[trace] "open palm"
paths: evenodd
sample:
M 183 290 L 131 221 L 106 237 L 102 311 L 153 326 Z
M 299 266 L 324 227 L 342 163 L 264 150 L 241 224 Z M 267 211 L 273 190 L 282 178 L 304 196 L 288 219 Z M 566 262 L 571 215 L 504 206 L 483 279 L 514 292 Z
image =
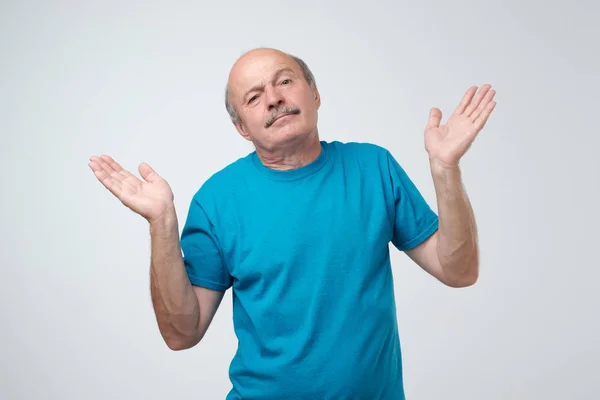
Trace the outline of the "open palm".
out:
M 468 89 L 461 101 L 445 124 L 440 126 L 442 114 L 438 108 L 431 108 L 428 122 L 425 129 L 425 146 L 430 159 L 438 161 L 445 165 L 452 166 L 457 165 L 486 123 L 496 104 L 493 100 L 495 93 L 487 83 L 479 89 L 475 86 Z
M 123 168 L 117 162 L 107 155 L 91 157 L 89 165 L 98 180 L 114 195 L 126 206 L 150 221 L 157 219 L 173 206 L 173 193 L 168 183 L 162 178 L 146 163 L 141 163 L 138 169 L 143 181 Z

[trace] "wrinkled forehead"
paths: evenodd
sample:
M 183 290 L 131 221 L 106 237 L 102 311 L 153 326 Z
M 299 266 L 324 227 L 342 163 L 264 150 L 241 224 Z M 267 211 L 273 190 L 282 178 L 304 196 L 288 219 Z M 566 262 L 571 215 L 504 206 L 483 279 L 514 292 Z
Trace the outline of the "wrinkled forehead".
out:
M 253 55 L 249 55 L 239 60 L 232 68 L 230 73 L 228 82 L 229 94 L 234 102 L 242 99 L 245 93 L 255 87 L 266 85 L 280 70 L 289 70 L 295 74 L 301 73 L 298 65 L 295 60 L 285 54 L 275 53 L 261 53 Z

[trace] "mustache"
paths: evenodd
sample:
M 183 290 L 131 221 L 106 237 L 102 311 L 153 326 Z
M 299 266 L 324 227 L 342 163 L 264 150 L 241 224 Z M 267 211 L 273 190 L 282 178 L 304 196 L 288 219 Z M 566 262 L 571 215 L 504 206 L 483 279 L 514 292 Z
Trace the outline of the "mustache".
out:
M 265 128 L 269 128 L 275 121 L 276 119 L 282 115 L 287 114 L 298 114 L 300 113 L 300 109 L 295 107 L 287 106 L 276 109 L 276 110 L 273 111 L 271 115 L 265 123 Z

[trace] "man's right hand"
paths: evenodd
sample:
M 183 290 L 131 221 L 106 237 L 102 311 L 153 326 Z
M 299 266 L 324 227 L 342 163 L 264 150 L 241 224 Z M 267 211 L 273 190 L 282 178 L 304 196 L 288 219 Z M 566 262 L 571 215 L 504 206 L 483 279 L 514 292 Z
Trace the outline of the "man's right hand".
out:
M 151 223 L 157 220 L 174 208 L 173 204 L 174 196 L 169 184 L 162 178 L 146 163 L 141 163 L 138 168 L 142 180 L 123 168 L 108 155 L 91 156 L 89 165 L 98 180 L 115 196 L 126 206 L 136 213 L 142 216 Z

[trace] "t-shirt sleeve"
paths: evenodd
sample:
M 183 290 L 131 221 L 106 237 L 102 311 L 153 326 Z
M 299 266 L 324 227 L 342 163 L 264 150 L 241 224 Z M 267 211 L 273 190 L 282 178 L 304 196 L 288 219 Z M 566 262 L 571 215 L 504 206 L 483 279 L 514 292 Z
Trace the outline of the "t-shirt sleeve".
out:
M 191 203 L 184 227 L 181 236 L 181 245 L 183 253 L 183 259 L 185 268 L 192 285 L 199 286 L 218 291 L 225 291 L 232 286 L 232 279 L 226 267 L 215 229 L 199 199 L 195 197 Z
M 388 170 L 390 174 L 394 204 L 394 208 L 393 235 L 392 242 L 397 249 L 401 251 L 407 251 L 417 246 L 423 242 L 435 232 L 438 228 L 438 216 L 431 208 L 411 179 L 393 156 L 387 151 Z

